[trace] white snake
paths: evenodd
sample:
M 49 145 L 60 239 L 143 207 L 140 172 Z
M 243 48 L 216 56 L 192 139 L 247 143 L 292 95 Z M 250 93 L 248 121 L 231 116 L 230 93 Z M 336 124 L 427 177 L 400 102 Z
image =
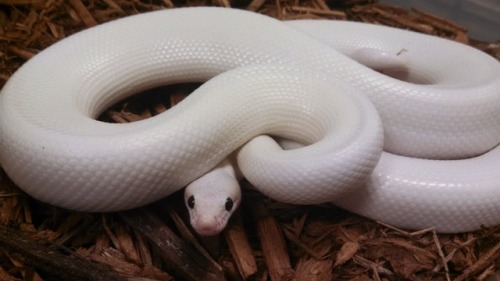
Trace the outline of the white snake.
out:
M 404 228 L 418 229 L 434 226 L 441 232 L 462 232 L 500 223 L 500 64 L 492 58 L 467 46 L 434 37 L 374 25 L 334 21 L 303 21 L 281 22 L 255 13 L 219 8 L 189 8 L 147 13 L 111 22 L 76 34 L 48 48 L 26 63 L 6 84 L 0 95 L 0 164 L 15 183 L 34 198 L 69 209 L 98 212 L 134 208 L 162 198 L 180 189 L 209 171 L 234 151 L 242 173 L 260 191 L 277 200 L 300 204 L 331 202 L 362 215 Z M 234 170 L 225 160 L 212 172 L 194 182 L 186 192 L 187 205 L 192 209 L 192 224 L 199 233 L 209 235 L 220 231 L 240 200 Z M 211 79 L 192 95 L 168 112 L 146 120 L 127 124 L 112 124 L 95 121 L 96 116 L 113 103 L 142 90 L 166 84 L 190 81 L 205 81 Z M 253 137 L 266 134 L 291 140 L 308 146 L 284 151 L 268 136 Z M 395 71 L 405 82 L 380 73 L 355 61 L 351 57 L 384 72 Z M 426 159 L 465 159 L 443 161 Z

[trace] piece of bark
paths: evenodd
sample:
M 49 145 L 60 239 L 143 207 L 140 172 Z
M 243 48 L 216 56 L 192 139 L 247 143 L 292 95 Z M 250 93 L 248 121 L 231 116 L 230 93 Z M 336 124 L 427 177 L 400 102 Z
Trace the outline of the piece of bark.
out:
M 357 264 L 361 265 L 367 269 L 371 270 L 378 275 L 378 274 L 382 274 L 386 276 L 393 276 L 394 274 L 393 272 L 376 263 L 369 260 L 361 256 L 357 255 L 353 256 L 353 261 Z
M 241 216 L 241 212 L 239 211 L 234 214 L 232 219 L 230 223 L 224 232 L 227 243 L 230 251 L 235 261 L 239 271 L 243 278 L 246 279 L 251 276 L 257 272 L 257 265 L 253 253 L 243 226 L 243 222 Z
M 120 251 L 114 248 L 109 248 L 101 251 L 99 254 L 95 253 L 90 253 L 86 250 L 80 249 L 79 253 L 88 258 L 94 261 L 107 265 L 117 271 L 127 276 L 131 280 L 141 280 L 144 278 L 148 278 L 157 281 L 171 281 L 175 279 L 167 273 L 163 272 L 151 265 L 147 265 L 140 263 L 133 263 L 127 260 L 126 256 Z
M 292 231 L 287 229 L 288 228 L 283 228 L 283 232 L 287 239 L 294 243 L 297 247 L 303 250 L 308 254 L 314 258 L 318 260 L 325 258 L 321 256 L 316 252 L 316 251 L 300 240 Z
M 252 0 L 249 5 L 248 5 L 246 9 L 252 11 L 256 11 L 260 8 L 262 7 L 265 2 L 265 0 Z
M 79 0 L 69 0 L 69 2 L 73 7 L 81 20 L 82 20 L 87 27 L 92 27 L 97 25 L 97 23 L 95 19 L 94 19 L 92 15 L 83 3 Z
M 420 9 L 413 7 L 412 6 L 411 11 L 411 12 L 415 13 L 419 19 L 425 21 L 434 26 L 442 30 L 452 32 L 462 32 L 466 33 L 468 31 L 465 27 L 458 24 L 445 19 Z
M 0 280 L 5 281 L 21 281 L 21 279 L 16 278 L 12 276 L 1 268 L 0 269 Z
M 32 266 L 37 270 L 51 276 L 57 280 L 92 280 L 115 281 L 127 280 L 124 276 L 103 265 L 92 262 L 77 255 L 71 254 L 63 254 L 61 249 L 55 245 L 41 239 L 35 240 L 30 236 L 20 231 L 5 226 L 0 224 L 0 245 L 9 249 L 13 252 L 20 254 L 23 258 L 25 264 Z
M 292 6 L 291 9 L 292 11 L 299 12 L 311 13 L 312 14 L 327 16 L 332 16 L 336 18 L 342 19 L 346 19 L 347 17 L 346 13 L 342 11 L 330 10 L 326 10 L 313 8 L 296 6 Z
M 332 280 L 332 271 L 333 265 L 332 267 L 333 261 L 330 259 L 320 260 L 307 258 L 303 257 L 305 258 L 300 259 L 297 266 L 296 272 L 297 274 L 296 279 L 299 280 L 319 281 L 328 280 Z
M 117 247 L 125 256 L 128 260 L 133 262 L 137 264 L 141 264 L 141 260 L 134 241 L 132 237 L 130 232 L 121 225 L 118 225 L 114 228 L 117 240 Z
M 167 267 L 172 272 L 186 280 L 199 280 L 214 281 L 225 280 L 223 273 L 217 268 L 205 257 L 197 251 L 190 245 L 176 235 L 158 217 L 152 213 L 143 209 L 136 210 L 119 213 L 120 215 L 129 226 L 142 234 L 159 253 L 164 260 Z
M 34 5 L 39 4 L 43 2 L 43 0 L 0 0 L 0 4 L 9 5 Z
M 292 267 L 287 250 L 284 239 L 279 226 L 276 220 L 268 211 L 264 205 L 260 200 L 247 200 L 247 202 L 255 219 L 257 227 L 257 231 L 262 248 L 262 253 L 269 272 L 269 275 L 272 281 L 276 281 L 295 280 L 295 272 Z
M 478 260 L 478 261 L 471 266 L 465 270 L 463 274 L 457 277 L 454 281 L 458 281 L 467 280 L 476 273 L 481 271 L 488 267 L 489 265 L 494 263 L 495 261 L 500 255 L 500 242 L 493 247 L 482 255 Z

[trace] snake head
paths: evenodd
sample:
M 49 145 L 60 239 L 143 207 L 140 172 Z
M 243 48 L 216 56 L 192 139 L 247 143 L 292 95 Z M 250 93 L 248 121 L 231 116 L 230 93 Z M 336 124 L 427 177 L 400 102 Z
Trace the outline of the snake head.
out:
M 219 234 L 225 227 L 229 219 L 233 213 L 238 207 L 241 201 L 241 190 L 237 179 L 234 174 L 228 171 L 227 167 L 223 168 L 220 167 L 213 170 L 189 184 L 186 188 L 184 194 L 184 200 L 189 212 L 190 222 L 194 230 L 202 236 L 213 236 Z

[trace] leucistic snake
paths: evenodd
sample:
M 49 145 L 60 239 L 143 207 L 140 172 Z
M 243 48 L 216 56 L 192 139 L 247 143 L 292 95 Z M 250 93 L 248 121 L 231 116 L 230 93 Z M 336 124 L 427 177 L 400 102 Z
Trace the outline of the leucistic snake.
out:
M 279 201 L 297 204 L 334 203 L 353 212 L 403 228 L 418 229 L 435 226 L 439 232 L 462 232 L 500 223 L 500 65 L 498 61 L 468 46 L 429 36 L 373 25 L 339 21 L 299 21 L 281 22 L 255 13 L 219 8 L 188 8 L 154 12 L 120 19 L 73 35 L 39 53 L 16 72 L 2 90 L 0 97 L 0 163 L 12 180 L 31 196 L 54 205 L 81 211 L 102 212 L 134 208 L 160 199 L 188 185 L 186 200 L 194 227 L 200 234 L 211 235 L 221 230 L 240 199 L 236 176 L 240 172 L 261 192 Z M 104 109 L 130 95 L 156 86 L 190 81 L 206 82 L 185 100 L 167 112 L 146 120 L 127 124 L 111 124 L 94 120 Z M 274 137 L 301 144 L 294 148 L 282 149 Z M 239 164 L 235 170 L 230 162 Z

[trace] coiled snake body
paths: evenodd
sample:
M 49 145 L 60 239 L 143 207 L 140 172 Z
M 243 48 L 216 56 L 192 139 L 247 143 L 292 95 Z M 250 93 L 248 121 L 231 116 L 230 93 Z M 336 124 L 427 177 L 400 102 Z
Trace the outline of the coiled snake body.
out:
M 500 223 L 500 66 L 493 58 L 464 45 L 420 34 L 367 24 L 327 21 L 302 21 L 282 22 L 250 12 L 215 8 L 189 8 L 147 13 L 111 22 L 76 34 L 48 48 L 26 63 L 7 83 L 0 96 L 0 164 L 16 184 L 32 196 L 46 202 L 70 209 L 99 212 L 134 208 L 162 198 L 200 178 L 233 152 L 242 174 L 262 192 L 280 201 L 301 204 L 332 202 L 360 214 L 404 228 L 422 228 L 434 226 L 441 232 L 460 232 Z M 173 109 L 153 118 L 128 124 L 111 124 L 95 121 L 96 116 L 111 104 L 139 91 L 165 84 L 212 79 Z M 271 138 L 262 135 L 284 138 L 306 145 L 301 148 L 284 150 Z M 218 190 L 220 177 L 216 175 L 206 180 L 207 190 Z M 216 195 L 227 191 L 215 191 L 207 197 L 209 208 Z M 222 212 L 234 206 L 229 200 L 222 203 Z M 230 169 L 223 177 L 231 178 L 238 172 Z M 216 170 L 227 171 L 227 165 L 222 163 Z M 187 196 L 188 206 L 194 206 L 194 200 Z M 380 72 L 395 72 L 389 76 Z M 204 200 L 198 196 L 195 204 Z M 209 234 L 215 230 L 200 230 Z

